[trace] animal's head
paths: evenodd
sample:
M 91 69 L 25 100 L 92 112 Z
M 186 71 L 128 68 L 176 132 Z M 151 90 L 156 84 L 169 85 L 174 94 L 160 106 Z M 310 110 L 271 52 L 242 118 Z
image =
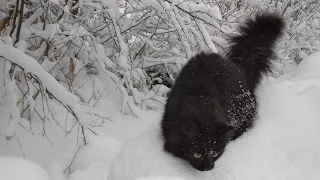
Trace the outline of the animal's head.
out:
M 208 171 L 214 168 L 215 161 L 223 154 L 225 147 L 231 138 L 232 131 L 234 128 L 225 124 L 227 116 L 226 117 L 227 112 L 222 106 L 216 98 L 208 96 L 196 95 L 192 95 L 182 98 L 170 98 L 168 99 L 162 123 L 162 131 L 164 138 L 164 150 L 179 158 L 186 160 L 196 169 L 200 171 Z

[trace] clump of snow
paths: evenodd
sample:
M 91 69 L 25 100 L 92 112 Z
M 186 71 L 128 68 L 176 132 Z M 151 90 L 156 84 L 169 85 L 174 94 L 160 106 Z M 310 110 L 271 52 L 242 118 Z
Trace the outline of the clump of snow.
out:
M 149 7 L 151 7 L 159 11 L 163 11 L 163 8 L 162 8 L 160 3 L 156 0 L 141 0 L 141 2 L 144 6 Z
M 196 12 L 200 13 L 199 12 L 210 15 L 210 16 L 207 21 L 210 22 L 209 18 L 211 17 L 212 18 L 219 19 L 217 20 L 222 20 L 222 18 L 220 10 L 217 6 L 210 7 L 205 4 L 191 4 L 189 7 L 192 12 Z
M 28 46 L 27 42 L 23 40 L 22 40 L 18 42 L 17 43 L 16 45 L 17 49 L 18 49 L 23 52 L 25 52 L 27 50 Z
M 55 4 L 58 5 L 60 4 L 59 0 L 49 0 L 50 2 Z
M 0 179 L 3 180 L 49 180 L 49 177 L 45 170 L 39 165 L 33 162 L 19 158 L 13 157 L 0 157 Z

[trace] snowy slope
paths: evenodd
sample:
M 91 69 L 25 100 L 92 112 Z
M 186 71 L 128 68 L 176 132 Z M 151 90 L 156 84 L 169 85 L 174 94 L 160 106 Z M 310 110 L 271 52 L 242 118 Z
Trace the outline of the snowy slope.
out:
M 49 180 L 49 177 L 45 170 L 37 164 L 33 162 L 25 160 L 20 158 L 10 157 L 0 157 L 0 179 L 3 180 Z
M 313 94 L 305 90 L 311 88 L 318 84 L 320 80 L 320 59 L 320 53 L 316 53 L 303 61 L 297 69 L 291 74 L 269 83 L 264 84 L 258 91 L 259 105 L 259 117 L 253 129 L 237 140 L 229 145 L 225 153 L 217 162 L 217 166 L 214 171 L 206 173 L 201 173 L 188 169 L 187 164 L 176 159 L 172 158 L 161 150 L 161 141 L 157 129 L 145 134 L 127 146 L 120 156 L 113 165 L 110 172 L 108 180 L 131 180 L 143 177 L 158 175 L 162 175 L 177 176 L 192 180 L 201 179 L 235 179 L 239 180 L 276 179 L 282 179 L 299 180 L 303 179 L 314 180 L 320 179 L 320 138 L 320 116 L 319 106 L 320 95 L 313 97 L 314 94 L 320 94 L 320 89 L 313 88 Z

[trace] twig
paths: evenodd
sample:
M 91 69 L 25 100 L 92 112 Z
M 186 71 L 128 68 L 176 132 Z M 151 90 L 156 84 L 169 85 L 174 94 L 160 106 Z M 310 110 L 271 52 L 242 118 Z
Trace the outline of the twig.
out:
M 16 25 L 16 19 L 18 15 L 19 6 L 19 2 L 21 1 L 17 0 L 16 2 L 14 15 L 12 27 L 10 34 L 10 36 L 12 36 L 14 32 Z
M 70 169 L 70 168 L 72 165 L 76 157 L 76 156 L 81 148 L 82 147 L 78 147 L 78 148 L 71 161 L 67 168 L 64 170 L 64 172 L 65 174 L 67 170 Z
M 20 5 L 20 7 L 19 14 L 20 12 L 19 16 L 18 29 L 17 27 L 16 37 L 15 44 L 19 41 L 20 35 L 21 27 L 23 16 L 24 4 L 24 0 L 21 0 Z

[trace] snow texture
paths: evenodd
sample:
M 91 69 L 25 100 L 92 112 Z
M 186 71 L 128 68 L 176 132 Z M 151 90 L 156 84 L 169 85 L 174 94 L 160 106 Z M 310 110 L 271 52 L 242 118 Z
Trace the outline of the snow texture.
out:
M 185 179 L 177 177 L 172 177 L 158 176 L 150 176 L 152 177 L 140 178 L 136 180 L 185 180 Z
M 0 157 L 0 179 L 3 180 L 49 180 L 49 177 L 47 173 L 42 167 L 35 163 L 30 161 L 19 158 L 13 157 Z

